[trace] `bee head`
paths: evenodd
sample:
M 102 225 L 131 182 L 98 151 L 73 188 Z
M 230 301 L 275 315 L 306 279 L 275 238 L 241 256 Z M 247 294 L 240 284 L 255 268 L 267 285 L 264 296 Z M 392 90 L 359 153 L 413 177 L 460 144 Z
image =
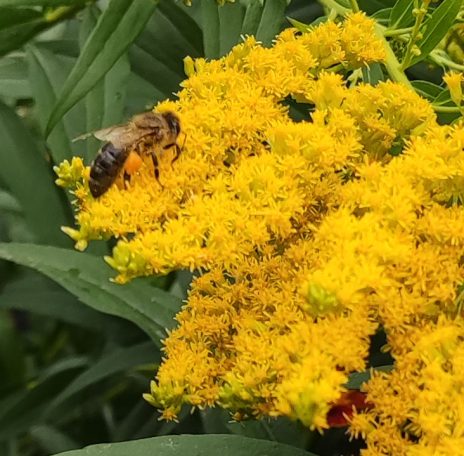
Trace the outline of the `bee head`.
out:
M 179 117 L 174 113 L 170 111 L 169 111 L 162 113 L 162 114 L 168 125 L 170 130 L 174 133 L 176 137 L 178 136 L 181 130 Z

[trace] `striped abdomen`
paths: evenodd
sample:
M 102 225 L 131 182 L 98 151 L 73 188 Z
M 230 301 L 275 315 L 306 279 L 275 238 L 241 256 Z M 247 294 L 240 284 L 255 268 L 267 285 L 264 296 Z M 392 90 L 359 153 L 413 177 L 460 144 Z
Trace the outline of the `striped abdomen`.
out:
M 102 148 L 91 165 L 90 174 L 89 187 L 92 195 L 96 198 L 104 194 L 115 181 L 127 158 L 128 152 L 126 148 L 117 148 L 111 143 L 106 143 Z

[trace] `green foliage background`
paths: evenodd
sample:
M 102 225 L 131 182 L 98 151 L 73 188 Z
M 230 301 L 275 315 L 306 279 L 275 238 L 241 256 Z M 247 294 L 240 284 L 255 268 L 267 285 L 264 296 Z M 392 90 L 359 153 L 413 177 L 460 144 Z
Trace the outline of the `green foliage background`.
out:
M 54 184 L 53 165 L 79 154 L 90 164 L 100 144 L 93 138 L 74 144 L 72 139 L 83 133 L 121 122 L 134 114 L 151 108 L 158 100 L 173 97 L 184 77 L 183 60 L 184 56 L 215 58 L 223 55 L 246 34 L 253 34 L 267 46 L 282 28 L 290 26 L 289 17 L 296 26 L 322 19 L 323 10 L 319 2 L 308 0 L 242 0 L 219 7 L 214 0 L 195 0 L 190 8 L 174 0 L 0 0 L 0 259 L 0 397 L 0 455 L 44 456 L 103 442 L 120 442 L 150 437 L 154 439 L 93 449 L 87 455 L 205 454 L 260 454 L 294 456 L 313 453 L 324 455 L 356 453 L 360 442 L 348 442 L 343 429 L 330 431 L 322 437 L 286 420 L 232 423 L 224 411 L 183 412 L 179 423 L 158 422 L 158 413 L 141 399 L 161 358 L 160 349 L 166 328 L 171 328 L 190 281 L 189 273 L 178 273 L 160 278 L 138 279 L 122 287 L 109 282 L 113 273 L 100 258 L 111 249 L 111 243 L 97 242 L 84 253 L 75 252 L 59 226 L 74 224 L 69 197 Z M 358 2 L 363 10 L 396 29 L 411 26 L 411 0 L 367 0 Z M 418 91 L 440 106 L 450 106 L 449 94 L 440 84 L 441 70 L 424 63 L 411 67 L 409 75 Z M 451 11 L 428 44 L 431 51 L 445 35 L 455 18 L 462 1 L 442 1 Z M 364 69 L 363 79 L 374 84 L 385 77 L 380 66 Z M 221 434 L 195 437 L 159 437 L 176 434 Z M 442 121 L 450 121 L 457 115 L 444 112 Z M 339 0 L 336 4 L 348 8 L 351 2 Z M 70 456 L 84 453 L 71 451 Z

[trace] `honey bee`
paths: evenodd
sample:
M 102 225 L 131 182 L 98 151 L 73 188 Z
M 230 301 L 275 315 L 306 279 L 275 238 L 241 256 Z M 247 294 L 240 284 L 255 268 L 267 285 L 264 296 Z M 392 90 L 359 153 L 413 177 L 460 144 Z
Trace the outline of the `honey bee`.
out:
M 175 154 L 172 163 L 180 157 L 181 149 L 177 143 L 177 139 L 181 130 L 179 117 L 174 113 L 169 111 L 161 113 L 148 112 L 136 115 L 125 124 L 117 125 L 80 136 L 76 140 L 85 138 L 92 135 L 98 139 L 106 142 L 101 148 L 95 159 L 91 164 L 89 184 L 90 191 L 93 197 L 97 198 L 104 194 L 112 185 L 122 170 L 124 170 L 124 180 L 127 182 L 132 174 L 139 168 L 142 162 L 141 155 L 146 154 L 150 155 L 153 163 L 155 177 L 159 183 L 159 165 L 156 150 L 166 150 L 175 146 Z

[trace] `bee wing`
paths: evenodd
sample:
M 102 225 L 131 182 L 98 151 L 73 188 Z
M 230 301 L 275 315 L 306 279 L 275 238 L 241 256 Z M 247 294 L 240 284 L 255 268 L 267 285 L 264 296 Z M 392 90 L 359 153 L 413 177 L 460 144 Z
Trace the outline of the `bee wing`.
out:
M 72 140 L 73 142 L 85 139 L 92 136 L 102 141 L 111 142 L 116 148 L 125 148 L 135 143 L 146 135 L 150 134 L 150 130 L 136 128 L 131 121 L 131 123 L 112 126 L 104 129 L 86 133 L 77 137 Z

